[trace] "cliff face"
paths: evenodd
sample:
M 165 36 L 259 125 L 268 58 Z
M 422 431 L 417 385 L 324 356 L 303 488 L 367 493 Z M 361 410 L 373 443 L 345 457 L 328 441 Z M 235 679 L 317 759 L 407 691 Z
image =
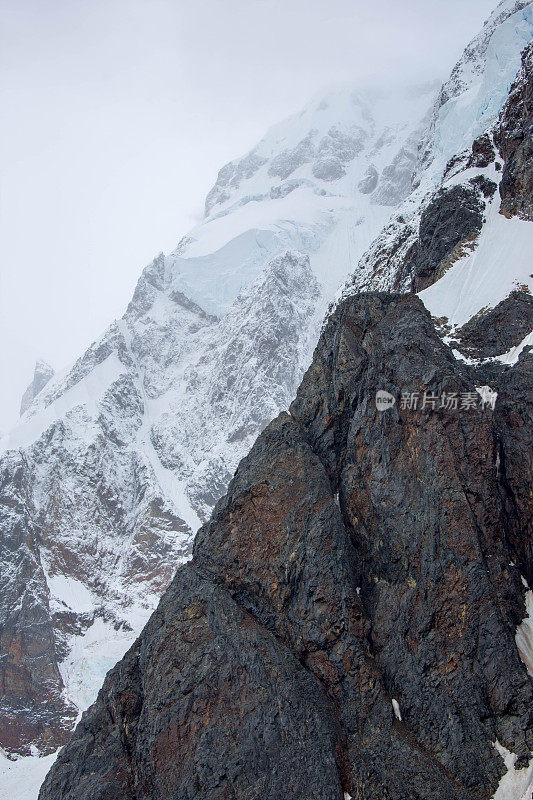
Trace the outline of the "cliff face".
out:
M 58 657 L 50 611 L 49 596 L 39 556 L 38 541 L 40 532 L 31 520 L 23 459 L 14 457 L 3 462 L 0 472 L 0 524 L 2 531 L 0 542 L 0 561 L 2 565 L 13 564 L 17 569 L 2 569 L 0 573 L 0 593 L 4 602 L 0 614 L 0 685 L 1 689 L 0 710 L 3 747 L 9 750 L 28 747 L 37 740 L 44 748 L 51 747 L 58 741 L 65 741 L 77 715 L 76 709 L 69 704 L 62 695 L 63 684 L 57 664 Z
M 507 299 L 510 293 L 518 288 L 531 293 L 531 260 L 519 256 L 532 246 L 528 226 L 522 226 L 519 221 L 533 221 L 533 46 L 530 35 L 521 54 L 521 64 L 498 114 L 481 134 L 448 158 L 435 187 L 422 177 L 411 196 L 402 204 L 362 258 L 347 284 L 345 293 L 371 289 L 406 290 L 420 293 L 440 282 L 440 287 L 422 295 L 427 307 L 439 317 L 446 315 L 452 324 L 463 324 Z M 521 331 L 514 320 L 502 338 L 516 345 L 521 341 L 513 335 Z M 481 347 L 478 357 L 492 356 L 504 352 L 493 347 L 486 352 Z M 514 316 L 517 310 L 510 302 L 501 312 Z M 522 327 L 531 329 L 529 308 L 523 308 L 527 316 Z M 516 250 L 496 245 L 514 239 Z M 453 139 L 454 126 L 443 139 L 443 146 Z M 454 281 L 460 285 L 459 293 L 468 300 L 459 303 Z M 472 281 L 464 276 L 467 269 L 471 273 Z
M 344 792 L 357 799 L 489 800 L 506 768 L 495 743 L 517 755 L 516 768 L 526 765 L 533 746 L 533 685 L 515 644 L 515 631 L 525 614 L 521 572 L 531 580 L 531 482 L 533 359 L 527 352 L 506 375 L 506 386 L 493 411 L 479 403 L 474 374 L 441 342 L 421 301 L 414 296 L 373 293 L 345 300 L 330 318 L 291 409 L 271 422 L 241 463 L 227 493 L 197 537 L 192 562 L 180 568 L 140 638 L 108 676 L 95 704 L 85 715 L 43 785 L 39 800 L 156 800 L 160 798 L 342 798 Z M 380 412 L 374 398 L 381 389 L 396 401 Z
M 124 320 L 118 323 L 76 363 L 61 386 L 45 387 L 23 419 L 29 427 L 36 424 L 35 404 L 49 399 L 38 439 L 0 455 L 0 746 L 8 752 L 29 755 L 33 748 L 48 754 L 67 741 L 79 711 L 91 704 L 106 674 L 132 644 L 173 576 L 177 565 L 191 556 L 193 532 L 201 524 L 176 476 L 187 474 L 192 462 L 198 463 L 204 479 L 192 481 L 194 508 L 211 509 L 226 488 L 232 474 L 227 467 L 247 452 L 259 430 L 292 399 L 304 371 L 299 362 L 319 289 L 306 257 L 287 253 L 274 260 L 249 291 L 243 291 L 234 307 L 222 320 L 214 320 L 183 296 L 173 295 L 167 318 L 142 317 L 143 306 L 164 304 L 154 287 L 158 276 L 157 262 L 143 277 Z M 187 522 L 178 511 L 188 507 Z
M 35 366 L 33 378 L 23 395 L 21 400 L 20 411 L 21 416 L 27 410 L 35 398 L 51 379 L 54 375 L 54 369 L 48 364 L 42 360 L 38 360 Z
M 533 42 L 523 52 L 521 69 L 511 88 L 509 98 L 502 113 L 497 138 L 501 153 L 505 160 L 505 167 L 500 185 L 500 193 L 502 200 L 502 212 L 508 216 L 517 215 L 527 220 L 533 220 Z

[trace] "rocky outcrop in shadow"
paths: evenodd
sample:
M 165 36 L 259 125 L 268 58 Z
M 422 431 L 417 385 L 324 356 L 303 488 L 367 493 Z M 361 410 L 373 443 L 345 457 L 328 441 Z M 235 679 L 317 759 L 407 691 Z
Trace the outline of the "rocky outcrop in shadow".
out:
M 533 328 L 533 298 L 528 292 L 521 290 L 515 290 L 493 308 L 480 312 L 454 333 L 454 337 L 459 338 L 458 349 L 469 357 L 480 358 L 490 358 L 504 354 L 521 343 Z
M 412 290 L 416 292 L 423 290 L 440 278 L 447 267 L 451 265 L 455 251 L 462 244 L 472 242 L 482 229 L 484 206 L 482 192 L 478 186 L 471 183 L 463 184 L 439 190 L 424 210 L 421 217 L 418 237 L 411 260 L 407 267 L 407 273 L 412 275 Z
M 517 766 L 525 765 L 533 748 L 533 685 L 515 647 L 515 628 L 525 615 L 520 569 L 530 570 L 531 532 L 532 373 L 526 358 L 511 373 L 517 389 L 498 402 L 494 413 L 478 404 L 472 374 L 440 340 L 421 301 L 414 296 L 375 293 L 347 299 L 331 316 L 289 414 L 283 413 L 268 426 L 237 470 L 228 491 L 196 538 L 193 561 L 180 569 L 137 643 L 109 674 L 94 706 L 86 713 L 43 785 L 39 800 L 157 800 L 168 797 L 217 799 L 343 798 L 343 792 L 358 800 L 489 800 L 505 768 L 494 741 L 517 754 Z M 375 396 L 382 389 L 396 401 L 384 411 L 376 409 Z M 442 403 L 442 398 L 470 398 L 466 404 Z

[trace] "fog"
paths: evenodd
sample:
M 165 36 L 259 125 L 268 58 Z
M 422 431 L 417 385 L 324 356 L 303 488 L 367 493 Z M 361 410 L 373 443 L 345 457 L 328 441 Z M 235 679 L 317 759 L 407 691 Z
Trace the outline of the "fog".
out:
M 0 369 L 3 390 L 0 397 L 0 431 L 16 421 L 21 394 L 31 378 L 35 358 L 43 358 L 59 370 L 78 356 L 126 307 L 142 267 L 161 250 L 168 252 L 202 215 L 203 201 L 221 165 L 251 148 L 270 125 L 295 112 L 320 89 L 339 82 L 411 81 L 443 78 L 494 6 L 493 0 L 395 0 L 376 3 L 342 0 L 215 0 L 192 2 L 163 0 L 4 0 L 1 8 L 2 44 L 0 59 L 2 184 L 1 188 Z

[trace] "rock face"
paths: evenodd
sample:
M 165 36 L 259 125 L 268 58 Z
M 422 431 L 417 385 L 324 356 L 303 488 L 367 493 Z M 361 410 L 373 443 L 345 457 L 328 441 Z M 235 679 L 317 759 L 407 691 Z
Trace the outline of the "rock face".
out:
M 7 564 L 15 560 L 15 570 L 2 570 L 0 577 L 0 590 L 3 600 L 0 616 L 0 714 L 3 749 L 29 754 L 31 743 L 45 752 L 66 741 L 77 714 L 76 710 L 62 697 L 63 683 L 57 664 L 58 657 L 49 602 L 49 594 L 40 560 L 38 543 L 40 532 L 32 523 L 30 511 L 27 506 L 26 472 L 22 460 L 13 457 L 2 465 L 0 476 L 0 524 L 3 532 L 0 541 L 0 563 Z
M 3 493 L 0 508 L 1 549 L 0 674 L 5 675 L 0 694 L 0 744 L 7 752 L 28 755 L 32 744 L 45 754 L 63 743 L 77 714 L 72 702 L 83 704 L 87 691 L 82 682 L 95 673 L 95 693 L 107 671 L 131 644 L 175 572 L 176 565 L 191 555 L 194 511 L 189 525 L 178 515 L 178 502 L 187 507 L 172 485 L 174 475 L 197 469 L 193 498 L 197 509 L 211 509 L 231 479 L 226 460 L 242 456 L 272 416 L 289 403 L 303 374 L 299 354 L 319 290 L 306 257 L 288 253 L 277 258 L 222 320 L 211 317 L 182 295 L 173 293 L 164 316 L 161 312 L 164 284 L 163 259 L 157 258 L 142 276 L 124 319 L 114 325 L 75 365 L 62 384 L 53 383 L 34 400 L 52 411 L 49 423 L 24 453 L 9 451 L 0 459 Z M 96 382 L 99 393 L 88 407 L 81 405 L 77 392 L 80 385 L 90 390 Z M 69 395 L 75 399 L 61 419 L 52 412 Z M 153 414 L 161 397 L 165 397 L 166 414 Z M 72 650 L 76 651 L 80 667 L 67 661 Z M 86 632 L 90 643 L 85 653 L 79 642 Z M 194 414 L 190 401 L 197 398 Z
M 473 252 L 486 225 L 489 210 L 501 196 L 501 214 L 531 220 L 532 170 L 532 113 L 533 49 L 531 45 L 533 22 L 533 5 L 530 0 L 503 0 L 467 48 L 440 91 L 428 124 L 418 137 L 418 146 L 411 184 L 413 189 L 358 263 L 346 291 L 357 291 L 373 289 L 422 291 L 440 279 L 450 267 Z M 491 66 L 496 50 L 506 42 L 505 49 L 511 56 L 513 36 L 522 54 L 521 58 L 497 57 L 497 66 Z M 468 110 L 467 94 L 475 85 L 478 110 L 472 115 Z M 465 129 L 472 135 L 468 142 L 464 134 Z M 498 150 L 504 162 L 503 167 L 498 158 Z M 435 175 L 435 182 L 427 180 L 430 175 Z M 502 79 L 505 72 L 507 76 L 505 87 Z M 497 301 L 509 294 L 511 287 Z M 499 183 L 499 196 L 494 194 Z M 475 308 L 466 318 L 474 316 Z
M 34 374 L 32 381 L 25 391 L 21 400 L 20 413 L 22 415 L 32 403 L 35 398 L 51 379 L 54 374 L 54 369 L 48 364 L 42 360 L 38 360 L 35 365 Z
M 499 129 L 497 133 L 497 141 L 501 154 L 505 161 L 505 166 L 500 184 L 501 210 L 506 216 L 518 216 L 527 220 L 533 220 L 533 42 L 523 52 L 521 70 L 510 91 L 509 98 L 501 115 Z
M 361 180 L 358 185 L 358 189 L 361 193 L 365 194 L 369 194 L 373 192 L 377 186 L 379 178 L 379 176 L 376 168 L 371 164 L 367 169 L 365 174 Z
M 458 330 L 455 335 L 460 341 L 458 346 L 461 351 L 467 355 L 476 358 L 488 358 L 498 356 L 507 352 L 521 343 L 524 339 L 533 329 L 533 298 L 528 292 L 516 290 L 503 300 L 496 307 L 476 316 Z
M 417 137 L 413 136 L 397 154 L 392 162 L 383 169 L 381 177 L 381 184 L 372 195 L 374 202 L 392 206 L 397 205 L 410 194 L 413 186 L 413 181 L 416 171 Z
M 533 496 L 531 486 L 531 480 L 533 473 L 533 449 L 532 444 L 533 418 L 533 353 L 525 351 L 521 355 L 516 366 L 507 372 L 499 388 L 496 422 L 502 483 L 509 522 L 509 538 L 519 566 L 529 585 L 533 586 L 533 542 L 531 534 L 533 526 Z
M 418 189 L 419 200 L 415 202 L 416 193 L 405 202 L 396 216 L 383 230 L 360 261 L 358 268 L 347 285 L 347 292 L 377 288 L 396 291 L 400 289 L 420 292 L 438 281 L 457 261 L 475 250 L 479 236 L 486 221 L 486 214 L 497 189 L 497 184 L 490 175 L 495 177 L 495 152 L 491 135 L 485 134 L 477 138 L 468 149 L 459 153 L 447 162 L 439 185 L 428 193 Z
M 85 715 L 42 786 L 40 800 L 134 800 L 172 798 L 343 798 L 343 792 L 358 800 L 465 800 L 490 800 L 505 769 L 496 741 L 517 755 L 517 766 L 524 766 L 533 748 L 533 684 L 519 656 L 513 635 L 525 612 L 519 569 L 531 574 L 531 511 L 530 494 L 532 439 L 532 360 L 525 356 L 510 373 L 513 395 L 498 401 L 494 414 L 477 404 L 472 375 L 440 340 L 421 301 L 411 295 L 375 293 L 345 300 L 330 318 L 291 409 L 271 422 L 239 467 L 227 493 L 197 536 L 192 563 L 180 568 L 141 637 L 108 676 L 95 704 Z M 443 394 L 470 397 L 469 408 L 439 407 Z M 397 401 L 384 412 L 375 408 L 376 391 L 387 390 Z M 404 401 L 406 392 L 421 399 L 417 408 Z

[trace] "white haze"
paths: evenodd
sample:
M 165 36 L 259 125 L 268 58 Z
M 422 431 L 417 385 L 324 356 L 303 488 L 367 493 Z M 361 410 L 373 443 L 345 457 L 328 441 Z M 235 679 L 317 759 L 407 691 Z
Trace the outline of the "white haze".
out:
M 0 429 L 6 429 L 16 420 L 20 397 L 31 376 L 36 358 L 44 358 L 58 369 L 75 358 L 125 308 L 142 267 L 161 250 L 168 252 L 202 213 L 203 201 L 221 165 L 251 148 L 269 126 L 295 111 L 322 87 L 339 82 L 409 81 L 443 77 L 493 8 L 493 0 L 383 0 L 379 3 L 355 0 L 4 0 L 0 12 L 2 30 L 0 150 L 2 157 L 1 215 L 0 352 Z

